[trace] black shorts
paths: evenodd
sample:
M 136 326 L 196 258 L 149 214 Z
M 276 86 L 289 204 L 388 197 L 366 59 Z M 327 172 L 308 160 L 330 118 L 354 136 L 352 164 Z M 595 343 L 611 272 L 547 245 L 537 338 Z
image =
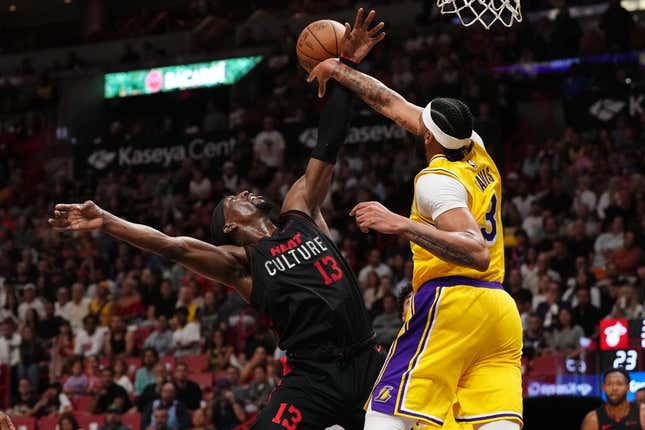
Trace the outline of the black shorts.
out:
M 267 406 L 260 411 L 255 422 L 251 428 L 255 430 L 322 430 L 335 424 L 342 426 L 346 430 L 363 430 L 365 412 L 363 407 L 384 362 L 385 354 L 375 347 L 370 347 L 348 360 L 337 360 L 324 362 L 308 360 L 289 360 L 290 370 L 270 396 Z

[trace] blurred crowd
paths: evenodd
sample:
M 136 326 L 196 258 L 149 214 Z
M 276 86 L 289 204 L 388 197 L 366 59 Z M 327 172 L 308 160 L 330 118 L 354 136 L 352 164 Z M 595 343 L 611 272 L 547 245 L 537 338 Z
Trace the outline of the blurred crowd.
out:
M 106 114 L 104 131 L 97 134 L 94 144 L 116 145 L 138 137 L 219 132 L 231 133 L 238 141 L 233 155 L 226 162 L 186 161 L 177 169 L 152 174 L 136 170 L 115 171 L 100 177 L 80 170 L 72 177 L 37 173 L 25 153 L 25 143 L 36 134 L 52 131 L 33 119 L 57 105 L 55 82 L 46 79 L 31 93 L 8 91 L 0 94 L 0 337 L 0 362 L 12 369 L 11 413 L 39 417 L 59 414 L 61 430 L 79 428 L 72 412 L 82 410 L 105 415 L 107 429 L 123 429 L 125 417 L 135 416 L 141 428 L 202 428 L 233 429 L 253 418 L 282 374 L 284 352 L 278 349 L 269 323 L 243 302 L 233 290 L 185 271 L 181 266 L 117 242 L 99 233 L 57 234 L 45 223 L 55 203 L 92 199 L 103 208 L 129 220 L 151 225 L 171 235 L 186 235 L 208 241 L 211 212 L 221 197 L 247 188 L 279 204 L 305 165 L 309 150 L 288 138 L 287 128 L 296 124 L 315 124 L 320 104 L 294 62 L 293 35 L 260 68 L 247 96 L 241 88 L 231 103 L 217 99 L 192 105 L 184 92 L 182 112 L 168 114 L 156 107 L 148 113 L 125 116 L 118 110 Z M 593 348 L 598 339 L 598 323 L 603 318 L 645 318 L 645 177 L 645 115 L 618 118 L 617 122 L 580 128 L 568 114 L 568 127 L 538 139 L 517 122 L 516 103 L 523 98 L 554 98 L 573 81 L 590 87 L 602 83 L 622 84 L 627 74 L 637 81 L 643 72 L 628 65 L 575 69 L 554 82 L 535 77 L 492 76 L 487 69 L 496 64 L 630 48 L 629 27 L 615 28 L 624 16 L 621 10 L 604 16 L 590 32 L 575 32 L 565 13 L 554 22 L 544 21 L 550 30 L 527 23 L 504 32 L 486 32 L 455 27 L 442 30 L 421 22 L 412 35 L 395 35 L 382 47 L 378 46 L 361 67 L 420 105 L 437 95 L 461 96 L 478 116 L 476 126 L 504 173 L 503 215 L 506 251 L 506 289 L 516 300 L 524 328 L 525 360 L 550 353 L 578 357 L 583 348 Z M 425 165 L 418 141 L 407 135 L 403 141 L 345 145 L 336 167 L 331 191 L 322 209 L 336 241 L 356 274 L 380 344 L 390 345 L 400 326 L 399 296 L 410 289 L 412 266 L 409 244 L 398 237 L 361 233 L 347 213 L 358 201 L 376 200 L 408 216 L 415 174 Z M 360 107 L 356 118 L 371 116 L 366 107 Z M 588 35 L 604 28 L 605 34 L 595 39 Z

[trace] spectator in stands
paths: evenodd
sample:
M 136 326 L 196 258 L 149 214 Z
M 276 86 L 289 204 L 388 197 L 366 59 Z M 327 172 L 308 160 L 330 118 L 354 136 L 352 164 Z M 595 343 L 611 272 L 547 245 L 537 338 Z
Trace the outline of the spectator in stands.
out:
M 523 287 L 529 289 L 534 296 L 535 297 L 539 292 L 538 284 L 541 278 L 546 275 L 552 280 L 559 281 L 560 279 L 560 275 L 549 267 L 549 255 L 543 252 L 538 255 L 536 265 L 531 268 L 528 264 L 522 266 L 522 271 Z
M 153 418 L 150 426 L 145 430 L 168 430 L 171 428 L 168 426 L 169 416 L 169 410 L 163 407 L 160 407 L 153 411 Z
M 63 318 L 55 314 L 55 309 L 54 304 L 48 301 L 44 301 L 45 315 L 42 319 L 40 319 L 37 325 L 37 336 L 46 341 L 50 341 L 58 336 L 60 331 L 60 327 L 67 322 Z
M 99 356 L 95 355 L 90 356 L 85 358 L 85 374 L 87 375 L 89 383 L 88 387 L 88 391 L 93 394 L 100 390 L 103 384 L 102 366 L 100 365 Z
M 105 343 L 104 337 L 105 331 L 103 328 L 97 330 L 97 320 L 95 316 L 88 313 L 83 319 L 83 328 L 78 331 L 74 340 L 75 354 L 86 356 L 91 356 L 99 354 L 103 351 Z
M 79 424 L 73 414 L 68 412 L 69 413 L 64 413 L 60 415 L 58 422 L 58 428 L 61 430 L 81 430 Z
M 235 164 L 231 161 L 227 161 L 223 166 L 221 179 L 223 183 L 225 190 L 231 193 L 236 193 L 239 187 L 240 178 L 236 171 Z
M 68 396 L 63 391 L 63 389 L 60 383 L 53 383 L 46 389 L 38 402 L 33 409 L 35 415 L 40 417 L 60 413 L 60 414 L 69 412 L 74 408 Z
M 65 287 L 61 287 L 57 289 L 56 296 L 55 309 L 56 315 L 62 316 L 61 317 L 69 322 L 69 316 L 65 314 L 66 305 L 69 301 L 69 289 Z
M 175 385 L 171 382 L 166 382 L 162 387 L 159 399 L 153 401 L 149 409 L 142 414 L 141 428 L 147 428 L 149 425 L 156 428 L 155 421 L 154 411 L 160 408 L 168 410 L 168 428 L 174 430 L 185 429 L 190 427 L 190 415 L 185 405 L 176 399 L 176 390 Z
M 558 317 L 560 309 L 564 306 L 560 299 L 561 293 L 560 285 L 554 281 L 548 283 L 545 295 L 545 300 L 537 306 L 536 311 L 542 319 L 545 330 L 549 331 L 554 329 L 558 323 Z
M 619 287 L 615 303 L 611 312 L 607 318 L 623 318 L 632 319 L 643 318 L 645 315 L 645 310 L 642 304 L 638 303 L 638 298 L 633 286 L 627 284 Z
M 20 360 L 20 352 L 21 336 L 16 331 L 15 323 L 13 318 L 6 318 L 0 327 L 0 363 L 12 367 L 17 366 Z
M 608 258 L 611 256 L 612 252 L 618 250 L 624 246 L 624 223 L 622 217 L 615 217 L 611 223 L 608 231 L 599 235 L 594 244 L 595 257 L 593 263 L 593 267 L 601 269 L 605 269 Z
M 12 401 L 10 414 L 18 416 L 34 416 L 34 406 L 38 403 L 37 391 L 34 390 L 29 379 L 24 377 L 18 379 L 18 389 L 16 398 Z
M 160 290 L 158 295 L 152 298 L 152 304 L 154 307 L 156 317 L 163 316 L 167 319 L 171 319 L 174 315 L 177 299 L 174 294 L 172 284 L 170 280 L 164 279 L 160 286 Z
M 636 391 L 635 396 L 635 402 L 642 408 L 645 403 L 645 387 L 641 387 Z
M 634 275 L 641 262 L 643 252 L 641 248 L 636 245 L 636 237 L 633 231 L 628 231 L 624 233 L 623 245 L 611 253 L 610 260 L 614 263 L 619 274 L 626 276 Z
M 184 285 L 179 288 L 178 298 L 176 306 L 177 309 L 183 307 L 188 310 L 188 315 L 187 322 L 196 322 L 197 312 L 199 307 L 192 289 L 189 285 Z
M 105 331 L 104 341 L 105 343 L 103 351 L 108 358 L 127 356 L 131 356 L 134 350 L 134 332 L 128 330 L 122 318 L 118 315 L 112 315 L 109 329 Z
M 163 355 L 171 351 L 174 347 L 174 336 L 169 327 L 168 321 L 165 315 L 159 315 L 155 323 L 155 329 L 144 342 L 143 348 L 154 349 L 156 353 Z
M 88 315 L 89 311 L 90 299 L 85 297 L 85 289 L 83 285 L 79 283 L 72 284 L 72 300 L 66 303 L 61 312 L 61 316 L 70 322 L 74 331 L 83 328 L 84 322 L 84 318 Z
M 576 290 L 576 296 L 578 304 L 572 310 L 572 314 L 573 324 L 581 326 L 586 337 L 595 337 L 598 333 L 598 325 L 602 317 L 600 310 L 591 303 L 591 298 L 590 289 L 583 287 L 578 287 Z
M 51 359 L 50 376 L 54 381 L 62 375 L 63 368 L 68 359 L 74 356 L 74 337 L 70 323 L 66 320 L 59 326 L 59 333 L 53 341 L 51 351 Z
M 600 22 L 600 28 L 604 30 L 606 37 L 607 46 L 614 52 L 623 52 L 628 50 L 631 45 L 631 31 L 634 25 L 634 20 L 632 16 L 621 4 L 620 0 L 611 0 L 608 7 L 602 16 Z
M 566 241 L 569 253 L 574 257 L 582 257 L 587 258 L 593 249 L 594 241 L 587 235 L 584 220 L 578 219 L 571 224 L 569 236 Z
M 521 319 L 523 330 L 527 329 L 532 308 L 532 295 L 530 291 L 522 288 L 513 296 L 516 302 Z
M 232 430 L 242 423 L 246 421 L 247 415 L 242 405 L 233 392 L 230 387 L 224 386 L 218 393 L 214 400 L 212 408 L 212 417 L 213 423 L 218 430 Z
M 203 119 L 202 124 L 202 129 L 205 133 L 209 133 L 226 130 L 228 127 L 228 119 L 226 115 L 222 112 L 222 108 L 218 105 L 212 100 L 210 100 L 207 105 L 207 111 Z
M 133 393 L 134 388 L 131 380 L 128 375 L 128 366 L 125 360 L 121 358 L 114 361 L 113 367 L 114 371 L 114 382 L 118 385 L 124 388 L 129 395 Z
M 211 430 L 214 428 L 208 424 L 207 416 L 205 409 L 199 409 L 194 411 L 192 415 L 192 425 L 191 430 Z
M 194 168 L 192 178 L 189 184 L 189 195 L 191 199 L 196 200 L 207 201 L 211 198 L 213 189 L 212 184 L 209 178 L 204 175 L 203 171 L 199 168 Z
M 392 277 L 392 272 L 391 268 L 382 262 L 381 257 L 381 252 L 377 249 L 372 249 L 369 254 L 368 259 L 368 265 L 360 270 L 358 280 L 362 283 L 366 281 L 367 276 L 369 272 L 374 271 L 380 279 L 385 276 Z
M 524 221 L 522 223 L 522 229 L 526 232 L 532 244 L 538 243 L 542 239 L 543 233 L 543 223 L 542 210 L 540 205 L 538 201 L 532 201 L 530 204 L 530 208 L 528 216 L 524 217 Z
M 553 242 L 553 247 L 549 254 L 550 269 L 557 273 L 562 279 L 566 279 L 574 273 L 574 259 L 570 256 L 563 239 L 558 239 Z
M 110 293 L 108 281 L 100 281 L 96 290 L 96 296 L 91 301 L 89 305 L 89 312 L 96 316 L 101 326 L 107 326 L 111 323 L 112 307 L 113 303 L 110 299 Z
M 207 369 L 203 370 L 217 373 L 225 370 L 230 365 L 230 360 L 234 353 L 234 348 L 226 342 L 223 331 L 218 329 L 213 331 L 211 335 L 207 351 L 208 360 Z
M 173 378 L 172 380 L 175 386 L 176 392 L 176 399 L 185 405 L 190 411 L 198 409 L 201 405 L 202 395 L 202 391 L 199 385 L 188 378 L 188 366 L 182 362 L 177 363 L 173 372 Z M 194 369 L 196 372 L 198 369 Z
M 188 317 L 189 313 L 187 307 L 181 307 L 176 310 L 175 315 L 177 327 L 173 333 L 173 337 L 175 352 L 175 356 L 179 357 L 183 355 L 196 354 L 200 352 L 200 340 L 201 342 L 200 328 L 199 324 L 194 322 L 188 322 Z
M 102 378 L 101 385 L 97 392 L 93 406 L 91 408 L 92 412 L 96 414 L 104 414 L 111 406 L 115 406 L 122 413 L 133 407 L 126 389 L 114 382 L 114 370 L 110 367 L 106 367 L 101 372 Z
M 119 316 L 124 322 L 128 324 L 140 319 L 145 312 L 145 308 L 137 291 L 137 285 L 138 283 L 134 277 L 128 277 L 122 285 L 119 298 L 114 303 L 112 306 L 112 318 Z
M 256 412 L 265 406 L 268 400 L 270 394 L 273 389 L 274 385 L 268 380 L 266 368 L 263 366 L 256 366 L 253 373 L 253 379 L 250 383 L 245 393 L 245 411 L 250 414 Z
M 89 378 L 83 372 L 83 359 L 79 357 L 72 361 L 71 366 L 71 374 L 66 381 L 63 387 L 64 392 L 69 395 L 83 395 L 88 391 L 89 385 Z
M 265 165 L 272 170 L 276 170 L 282 167 L 284 160 L 284 152 L 286 148 L 286 144 L 282 133 L 274 127 L 274 119 L 271 117 L 265 117 L 263 123 L 263 130 L 255 137 L 253 147 L 254 160 Z
M 571 312 L 568 308 L 564 307 L 559 310 L 558 317 L 558 323 L 557 327 L 547 338 L 549 347 L 552 351 L 563 354 L 568 357 L 573 357 L 577 356 L 580 350 L 580 340 L 584 335 L 583 329 L 578 325 L 574 325 L 572 318 Z
M 524 333 L 523 342 L 523 356 L 531 359 L 537 356 L 540 356 L 547 346 L 546 339 L 543 330 L 543 321 L 537 313 L 534 313 L 529 316 L 528 326 Z
M 137 399 L 137 410 L 142 413 L 148 409 L 152 404 L 153 401 L 159 398 L 163 386 L 168 380 L 168 376 L 166 366 L 162 363 L 158 363 L 153 367 L 154 378 L 154 382 L 147 385 L 141 394 Z
M 34 309 L 38 313 L 38 317 L 41 318 L 45 316 L 45 312 L 44 305 L 40 299 L 36 296 L 35 285 L 30 283 L 23 286 L 23 295 L 22 300 L 18 308 L 18 316 L 20 320 L 25 320 L 28 309 Z
M 101 430 L 132 430 L 127 426 L 122 422 L 122 412 L 119 407 L 115 405 L 111 405 L 108 409 L 107 412 L 105 424 L 98 429 Z
M 17 374 L 18 378 L 28 378 L 35 392 L 39 394 L 40 378 L 40 366 L 48 360 L 48 355 L 41 342 L 35 335 L 33 327 L 25 326 L 22 331 L 20 349 L 20 361 L 17 367 Z
M 388 349 L 401 327 L 400 317 L 398 312 L 396 299 L 393 294 L 388 294 L 383 297 L 383 313 L 375 317 L 373 321 L 373 326 L 376 337 L 376 342 L 383 346 L 386 349 Z
M 156 349 L 146 345 L 143 350 L 142 355 L 142 367 L 138 369 L 135 375 L 134 393 L 137 397 L 141 395 L 146 387 L 150 384 L 154 384 L 155 380 L 154 369 L 157 364 L 159 359 L 159 355 Z

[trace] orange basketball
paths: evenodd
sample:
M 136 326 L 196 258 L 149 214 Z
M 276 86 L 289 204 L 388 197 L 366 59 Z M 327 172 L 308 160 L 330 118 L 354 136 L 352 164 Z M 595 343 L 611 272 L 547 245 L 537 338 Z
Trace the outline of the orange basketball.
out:
M 329 58 L 339 57 L 340 53 L 342 39 L 344 35 L 345 29 L 344 25 L 334 20 L 319 20 L 309 24 L 301 33 L 297 41 L 296 50 L 300 65 L 309 73 L 319 62 Z

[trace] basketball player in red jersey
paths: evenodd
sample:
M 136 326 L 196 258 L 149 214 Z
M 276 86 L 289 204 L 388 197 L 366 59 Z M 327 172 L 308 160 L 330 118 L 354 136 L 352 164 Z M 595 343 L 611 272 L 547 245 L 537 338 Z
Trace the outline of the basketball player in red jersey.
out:
M 374 343 L 374 335 L 355 276 L 333 241 L 319 207 L 328 193 L 337 153 L 347 134 L 352 98 L 351 93 L 339 85 L 331 91 L 320 118 L 318 141 L 304 175 L 294 183 L 284 200 L 279 221 L 274 224 L 268 216 L 269 205 L 262 197 L 245 191 L 222 199 L 214 211 L 212 221 L 214 245 L 187 237 L 170 237 L 150 227 L 129 222 L 105 211 L 92 202 L 56 205 L 54 215 L 49 221 L 56 231 L 78 231 L 99 230 L 134 246 L 178 262 L 190 270 L 234 288 L 247 301 L 270 318 L 279 336 L 279 347 L 286 351 L 291 369 L 258 416 L 253 428 L 264 430 L 316 430 L 339 424 L 347 430 L 363 429 L 364 405 L 384 358 Z M 374 17 L 373 11 L 364 19 L 360 10 L 354 28 L 348 28 L 341 49 L 345 64 L 351 65 L 363 59 L 383 37 L 367 28 Z

